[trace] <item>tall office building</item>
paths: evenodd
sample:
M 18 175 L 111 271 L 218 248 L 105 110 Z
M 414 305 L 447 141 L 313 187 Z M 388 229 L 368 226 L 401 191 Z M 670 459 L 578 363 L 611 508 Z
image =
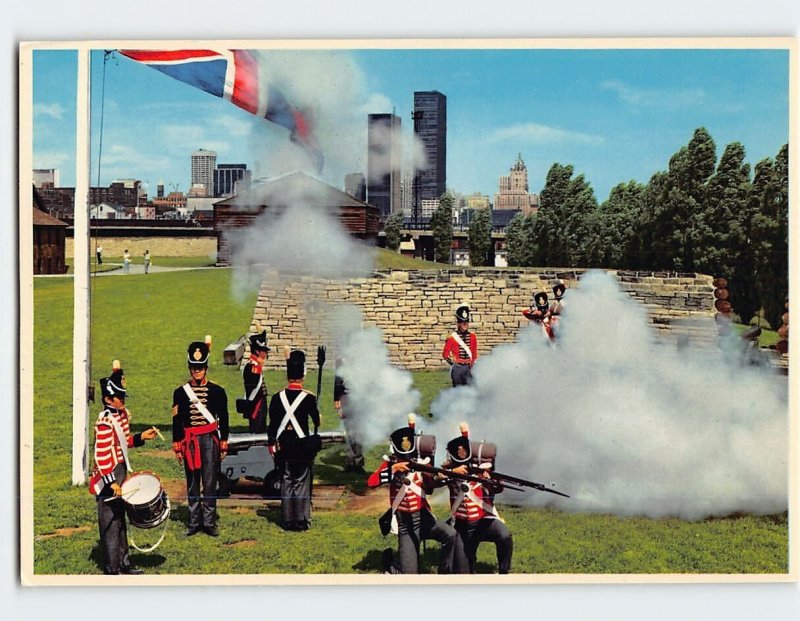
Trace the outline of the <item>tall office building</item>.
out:
M 163 181 L 160 180 L 157 185 L 157 192 L 156 197 L 159 198 L 164 198 L 165 194 L 165 190 Z
M 446 191 L 446 147 L 447 125 L 447 101 L 445 95 L 437 91 L 416 91 L 414 95 L 414 113 L 415 133 L 422 140 L 427 158 L 427 169 L 419 171 L 419 201 L 437 199 Z
M 56 169 L 33 169 L 33 183 L 36 188 L 41 188 L 48 183 L 50 187 L 58 188 L 60 186 L 59 177 L 59 169 L 55 168 Z
M 210 197 L 213 195 L 214 187 L 214 172 L 216 165 L 216 152 L 203 149 L 200 149 L 191 154 L 191 190 L 196 196 Z
M 237 190 L 237 183 L 241 182 L 239 186 L 240 191 L 249 186 L 251 179 L 252 171 L 249 171 L 246 164 L 218 164 L 214 170 L 213 197 L 229 197 L 234 195 Z
M 363 202 L 366 202 L 366 183 L 364 175 L 361 173 L 350 173 L 345 176 L 345 192 L 351 196 Z
M 520 153 L 516 162 L 511 168 L 508 176 L 501 176 L 499 180 L 499 191 L 494 198 L 494 210 L 521 210 L 523 214 L 535 213 L 538 209 L 539 201 L 538 195 L 529 192 L 527 168 Z
M 380 218 L 384 219 L 401 208 L 401 154 L 400 136 L 401 118 L 393 114 L 368 114 L 368 164 L 367 187 L 367 202 L 380 209 Z

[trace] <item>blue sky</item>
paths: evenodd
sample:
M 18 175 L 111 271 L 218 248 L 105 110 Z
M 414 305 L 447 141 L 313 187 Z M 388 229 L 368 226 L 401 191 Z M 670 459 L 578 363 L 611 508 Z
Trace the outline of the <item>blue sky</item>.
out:
M 570 164 L 589 181 L 601 202 L 615 184 L 633 179 L 645 183 L 655 171 L 666 169 L 670 156 L 689 141 L 695 128 L 706 126 L 717 144 L 718 155 L 730 141 L 743 142 L 750 163 L 774 156 L 789 137 L 788 50 L 622 50 L 431 50 L 392 50 L 267 52 L 261 58 L 277 84 L 298 104 L 313 107 L 327 164 L 321 177 L 340 188 L 346 172 L 366 172 L 366 113 L 397 111 L 406 132 L 410 132 L 414 90 L 439 90 L 448 98 L 448 137 L 447 186 L 459 192 L 495 194 L 499 176 L 506 174 L 520 152 L 528 167 L 531 191 L 539 192 L 552 163 Z M 190 182 L 189 155 L 198 148 L 216 150 L 219 163 L 247 163 L 258 176 L 272 176 L 306 164 L 303 154 L 287 143 L 288 132 L 214 97 L 118 55 L 106 64 L 104 99 L 102 51 L 92 53 L 93 149 L 91 184 L 97 184 L 100 105 L 104 103 L 101 186 L 121 177 L 143 179 L 154 195 L 157 182 L 186 191 Z M 34 167 L 60 169 L 62 186 L 74 185 L 74 110 L 76 53 L 44 50 L 34 53 Z

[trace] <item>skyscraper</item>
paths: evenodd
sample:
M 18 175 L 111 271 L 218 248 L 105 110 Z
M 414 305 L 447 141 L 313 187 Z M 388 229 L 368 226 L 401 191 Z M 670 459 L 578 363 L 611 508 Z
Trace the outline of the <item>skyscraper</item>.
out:
M 415 133 L 422 140 L 427 158 L 427 169 L 419 171 L 419 200 L 438 199 L 446 190 L 446 147 L 447 125 L 447 101 L 445 95 L 437 91 L 416 91 L 414 98 Z
M 191 185 L 192 191 L 197 196 L 212 197 L 214 189 L 214 172 L 216 164 L 216 152 L 203 149 L 201 149 L 191 154 Z
M 381 219 L 385 219 L 394 212 L 401 209 L 401 159 L 400 134 L 401 118 L 393 114 L 368 114 L 368 164 L 367 187 L 367 202 L 379 208 Z
M 535 213 L 538 209 L 539 199 L 538 195 L 529 192 L 528 175 L 527 168 L 520 153 L 516 162 L 511 168 L 509 176 L 501 176 L 499 180 L 499 192 L 494 196 L 494 210 L 522 210 L 523 214 Z
M 362 173 L 350 173 L 345 176 L 345 192 L 351 196 L 363 202 L 366 202 L 366 184 L 364 176 Z
M 248 170 L 246 164 L 218 164 L 214 170 L 213 197 L 229 197 L 235 194 L 237 190 L 237 182 L 243 182 L 245 187 L 249 186 L 251 179 L 251 171 Z

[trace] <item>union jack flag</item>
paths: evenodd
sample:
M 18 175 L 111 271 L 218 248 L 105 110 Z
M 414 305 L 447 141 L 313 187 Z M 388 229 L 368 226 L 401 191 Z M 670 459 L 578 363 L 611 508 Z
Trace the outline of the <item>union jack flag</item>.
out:
M 319 144 L 313 134 L 310 121 L 304 113 L 291 105 L 281 91 L 259 78 L 258 61 L 252 53 L 246 50 L 118 50 L 121 54 L 133 60 L 147 65 L 171 77 L 222 98 L 251 113 L 287 128 L 290 132 L 291 140 L 305 148 L 314 163 L 317 172 L 321 171 L 324 160 Z

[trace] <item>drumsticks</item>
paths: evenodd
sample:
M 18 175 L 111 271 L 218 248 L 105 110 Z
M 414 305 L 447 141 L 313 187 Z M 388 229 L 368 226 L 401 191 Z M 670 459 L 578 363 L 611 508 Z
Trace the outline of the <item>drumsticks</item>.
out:
M 104 502 L 110 502 L 110 501 L 120 497 L 124 499 L 126 497 L 136 493 L 137 492 L 141 489 L 140 485 L 139 487 L 134 488 L 127 492 L 123 493 L 122 493 L 118 496 L 112 496 L 104 499 Z
M 151 427 L 154 429 L 159 438 L 163 441 L 166 439 L 164 437 L 156 426 Z

